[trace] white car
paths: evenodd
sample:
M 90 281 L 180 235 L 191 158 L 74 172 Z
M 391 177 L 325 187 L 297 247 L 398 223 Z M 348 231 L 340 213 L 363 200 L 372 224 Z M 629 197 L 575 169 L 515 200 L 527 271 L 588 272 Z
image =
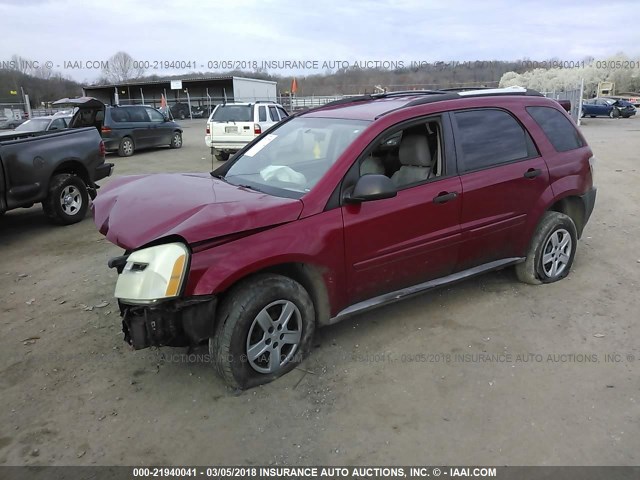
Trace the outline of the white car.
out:
M 207 147 L 213 147 L 216 158 L 220 161 L 226 161 L 230 155 L 238 151 L 257 136 L 276 123 L 288 117 L 288 114 L 280 104 L 268 101 L 258 101 L 254 103 L 227 103 L 216 106 L 212 112 L 207 122 L 205 140 Z

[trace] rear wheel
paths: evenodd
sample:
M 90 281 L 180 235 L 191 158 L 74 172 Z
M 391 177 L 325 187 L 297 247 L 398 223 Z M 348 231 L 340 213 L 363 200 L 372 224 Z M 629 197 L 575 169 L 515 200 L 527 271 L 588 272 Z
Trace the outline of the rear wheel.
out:
M 133 141 L 130 137 L 123 137 L 120 142 L 118 152 L 119 156 L 126 157 L 133 155 L 135 147 Z
M 69 174 L 59 174 L 52 177 L 50 184 L 48 196 L 42 204 L 45 214 L 53 223 L 67 225 L 79 222 L 85 217 L 88 208 L 89 200 L 87 187 L 83 180 L 77 176 Z
M 526 261 L 515 266 L 518 279 L 525 283 L 531 284 L 550 283 L 560 280 L 568 275 L 574 259 L 577 246 L 577 230 L 571 217 L 559 212 L 550 211 L 545 213 L 536 230 L 532 239 Z
M 273 274 L 262 274 L 251 278 L 232 289 L 218 311 L 216 333 L 209 341 L 210 353 L 219 372 L 229 386 L 240 389 L 244 389 L 270 382 L 295 368 L 308 353 L 315 329 L 315 313 L 313 304 L 306 290 L 297 282 L 287 277 Z
M 182 146 L 182 136 L 180 132 L 174 132 L 172 136 L 172 138 L 170 146 L 172 148 L 181 148 Z
M 215 158 L 219 161 L 227 161 L 229 158 L 230 154 L 227 152 L 222 151 L 218 151 L 218 152 L 219 153 L 215 154 Z

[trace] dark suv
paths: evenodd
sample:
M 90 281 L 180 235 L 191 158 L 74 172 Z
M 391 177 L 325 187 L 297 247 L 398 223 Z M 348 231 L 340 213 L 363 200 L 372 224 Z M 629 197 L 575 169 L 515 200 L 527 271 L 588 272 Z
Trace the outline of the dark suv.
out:
M 121 156 L 132 156 L 135 150 L 150 147 L 167 145 L 173 148 L 180 148 L 182 144 L 182 128 L 176 123 L 170 120 L 157 110 L 149 106 L 140 105 L 118 106 L 107 106 L 95 98 L 87 97 L 68 100 L 63 104 L 79 107 L 71 119 L 70 128 L 76 128 L 94 126 L 100 131 L 107 151 L 116 151 Z
M 520 280 L 532 284 L 556 282 L 569 273 L 580 237 L 594 207 L 593 154 L 576 125 L 557 102 L 521 88 L 491 90 L 399 92 L 345 99 L 283 120 L 243 148 L 236 157 L 210 174 L 163 174 L 116 178 L 100 191 L 94 205 L 94 221 L 103 234 L 127 251 L 109 263 L 120 271 L 115 293 L 121 307 L 125 340 L 134 347 L 195 345 L 206 341 L 219 372 L 231 386 L 245 388 L 272 380 L 294 368 L 308 353 L 315 328 L 380 305 L 479 274 L 513 265 Z

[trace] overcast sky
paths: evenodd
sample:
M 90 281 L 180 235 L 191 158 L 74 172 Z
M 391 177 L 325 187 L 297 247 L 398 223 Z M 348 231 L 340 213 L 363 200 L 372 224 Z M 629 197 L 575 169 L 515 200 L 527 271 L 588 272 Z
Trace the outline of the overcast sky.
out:
M 640 55 L 640 36 L 633 20 L 639 14 L 637 0 L 535 1 L 426 1 L 414 0 L 386 1 L 333 0 L 315 1 L 237 0 L 231 1 L 135 0 L 115 0 L 95 2 L 75 0 L 0 0 L 0 61 L 9 60 L 13 53 L 42 62 L 51 61 L 57 70 L 79 81 L 95 79 L 99 72 L 83 69 L 63 69 L 63 61 L 105 60 L 120 49 L 136 58 L 152 62 L 165 60 L 196 61 L 195 71 L 207 71 L 208 62 L 219 60 L 283 60 L 350 61 L 359 60 L 418 61 L 547 59 L 578 60 L 586 56 L 601 58 L 620 52 L 633 56 Z M 182 70 L 149 73 L 189 73 Z M 305 73 L 323 73 L 322 69 Z

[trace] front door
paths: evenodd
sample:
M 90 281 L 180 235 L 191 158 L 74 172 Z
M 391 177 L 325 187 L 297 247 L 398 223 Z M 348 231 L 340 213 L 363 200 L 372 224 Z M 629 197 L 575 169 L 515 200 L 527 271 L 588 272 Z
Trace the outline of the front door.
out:
M 397 197 L 354 204 L 343 204 L 342 209 L 344 226 L 346 267 L 348 280 L 348 296 L 351 304 L 406 287 L 451 274 L 456 264 L 460 238 L 459 222 L 462 202 L 461 180 L 455 173 L 455 160 L 446 158 L 454 152 L 450 149 L 445 149 L 443 140 L 451 126 L 437 117 L 431 117 L 399 132 L 392 130 L 361 162 L 361 171 L 383 173 L 389 177 L 398 189 Z

